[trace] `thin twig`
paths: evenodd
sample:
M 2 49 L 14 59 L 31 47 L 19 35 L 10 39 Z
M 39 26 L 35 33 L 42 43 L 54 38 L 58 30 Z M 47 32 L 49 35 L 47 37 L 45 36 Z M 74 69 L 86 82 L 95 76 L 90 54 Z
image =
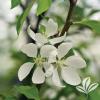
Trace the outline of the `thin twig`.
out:
M 30 29 L 36 33 L 38 32 L 39 26 L 41 21 L 42 21 L 44 15 L 45 17 L 46 12 L 43 13 L 37 17 L 37 22 L 35 28 L 30 27 L 32 28 Z
M 61 36 L 65 34 L 66 31 L 67 33 L 69 29 L 72 24 L 71 17 L 72 19 L 72 15 L 74 8 L 76 5 L 77 0 L 68 0 L 70 1 L 70 5 L 68 15 L 66 19 L 66 21 L 64 26 L 62 30 L 60 36 L 61 34 Z

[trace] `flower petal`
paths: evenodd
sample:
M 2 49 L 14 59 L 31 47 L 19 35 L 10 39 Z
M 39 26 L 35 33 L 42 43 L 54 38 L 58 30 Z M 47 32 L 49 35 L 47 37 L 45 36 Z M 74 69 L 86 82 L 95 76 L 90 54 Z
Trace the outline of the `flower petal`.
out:
M 66 55 L 72 47 L 72 44 L 69 42 L 65 42 L 67 43 L 63 43 L 58 46 L 58 56 L 60 59 Z
M 66 35 L 63 36 L 55 38 L 49 40 L 52 45 L 53 43 L 53 45 L 61 42 L 65 40 Z
M 66 67 L 62 67 L 61 73 L 63 80 L 67 83 L 71 85 L 79 85 L 81 81 L 81 80 L 77 72 L 74 68 Z
M 54 85 L 60 87 L 65 87 L 61 82 L 61 81 L 58 74 L 57 68 L 53 70 L 52 80 Z
M 57 55 L 57 50 L 55 50 L 51 52 L 49 56 L 48 61 L 49 63 L 53 63 L 57 61 L 56 57 Z
M 37 67 L 34 72 L 32 78 L 32 82 L 35 84 L 42 84 L 45 80 L 45 75 L 41 67 L 37 66 Z
M 48 36 L 49 37 L 54 35 L 58 33 L 57 32 L 58 27 L 57 23 L 56 23 L 51 19 L 50 18 L 46 26 L 46 33 Z
M 44 62 L 43 65 L 44 70 L 47 70 L 50 66 L 51 65 L 47 62 Z
M 28 62 L 24 64 L 19 68 L 18 75 L 19 80 L 21 81 L 25 78 L 27 77 L 34 65 L 33 63 L 29 62 Z
M 42 44 L 42 45 L 46 43 L 48 43 L 48 41 L 46 37 L 40 33 L 36 33 L 36 40 L 37 44 Z
M 23 47 L 22 45 L 21 51 L 27 55 L 27 56 L 32 57 L 36 57 L 37 53 L 37 46 L 35 44 L 31 43 L 27 44 L 26 43 Z
M 50 53 L 55 50 L 56 50 L 56 47 L 55 47 L 51 45 L 45 45 L 41 47 L 40 53 L 42 57 L 49 57 Z
M 50 77 L 53 73 L 54 68 L 52 64 L 51 63 L 48 69 L 46 69 L 45 75 L 46 77 Z
M 28 33 L 30 37 L 34 40 L 36 40 L 35 34 L 36 35 L 30 28 L 30 25 L 28 28 Z
M 77 68 L 82 68 L 86 67 L 86 63 L 84 59 L 78 56 L 71 56 L 67 58 L 65 62 L 66 65 L 70 67 Z

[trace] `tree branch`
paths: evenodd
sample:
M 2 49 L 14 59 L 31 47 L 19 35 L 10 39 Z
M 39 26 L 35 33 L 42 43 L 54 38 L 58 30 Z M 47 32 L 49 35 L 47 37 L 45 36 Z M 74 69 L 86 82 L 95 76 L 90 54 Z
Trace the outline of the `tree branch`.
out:
M 60 36 L 62 36 L 66 33 L 64 32 L 68 32 L 69 29 L 72 24 L 71 20 L 73 11 L 75 6 L 76 6 L 77 0 L 69 0 L 70 4 L 68 15 L 66 19 L 65 25 L 64 26 L 61 32 Z

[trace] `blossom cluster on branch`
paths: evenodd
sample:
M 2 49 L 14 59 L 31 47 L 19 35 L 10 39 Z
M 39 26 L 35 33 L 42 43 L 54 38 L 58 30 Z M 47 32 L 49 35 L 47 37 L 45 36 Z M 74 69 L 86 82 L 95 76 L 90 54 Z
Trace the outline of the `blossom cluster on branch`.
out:
M 64 40 L 68 37 L 66 37 L 66 33 L 65 32 L 63 36 L 60 36 L 60 33 L 57 32 L 58 28 L 58 26 L 56 22 L 51 19 L 50 18 L 45 26 L 45 32 L 43 33 L 34 33 L 30 28 L 29 26 L 28 30 L 29 36 L 36 42 L 34 43 L 29 43 L 22 46 L 21 51 L 27 55 L 28 57 L 32 57 L 33 59 L 33 61 L 31 62 L 27 62 L 21 66 L 18 72 L 18 76 L 20 81 L 21 81 L 27 77 L 32 69 L 34 68 L 34 71 L 32 77 L 32 82 L 35 84 L 40 84 L 44 83 L 47 78 L 51 78 L 52 81 L 55 86 L 61 87 L 65 87 L 64 82 L 68 84 L 73 85 L 75 86 L 80 84 L 81 83 L 81 79 L 78 73 L 78 70 L 82 68 L 86 67 L 86 63 L 84 59 L 79 55 L 75 54 L 73 50 L 73 46 L 71 42 L 67 41 Z M 69 53 L 72 52 L 71 54 Z

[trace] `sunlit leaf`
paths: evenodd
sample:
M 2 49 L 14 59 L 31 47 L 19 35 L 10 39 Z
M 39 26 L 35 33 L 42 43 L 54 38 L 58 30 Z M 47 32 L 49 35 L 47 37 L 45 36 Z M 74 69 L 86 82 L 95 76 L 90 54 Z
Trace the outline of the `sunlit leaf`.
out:
M 46 30 L 44 25 L 40 25 L 39 30 L 40 33 L 45 33 L 45 29 Z
M 24 22 L 25 21 L 27 16 L 28 16 L 31 9 L 35 1 L 36 0 L 31 0 L 29 4 L 28 5 L 25 10 L 19 18 L 18 17 L 17 25 L 16 30 L 17 28 L 17 33 L 19 34 Z
M 100 34 L 100 21 L 94 20 L 84 19 L 84 20 L 77 22 L 72 23 L 74 24 L 78 24 L 86 26 L 93 30 L 94 32 Z
M 77 19 L 78 21 L 82 19 L 84 16 L 84 8 L 80 7 L 81 6 L 76 6 L 74 12 L 75 17 L 74 15 L 76 21 Z
M 90 85 L 88 91 L 90 92 L 94 90 L 98 87 L 99 84 L 98 83 L 94 83 Z
M 91 83 L 90 77 L 86 77 L 88 78 L 85 78 L 82 82 L 83 87 L 87 90 L 90 84 L 90 81 Z
M 52 2 L 52 0 L 38 0 L 38 6 L 37 11 L 37 15 L 39 15 L 46 11 L 47 10 L 48 10 Z
M 11 9 L 15 8 L 17 6 L 21 3 L 21 0 L 11 0 Z
M 86 92 L 82 86 L 77 86 L 76 88 L 79 92 L 86 93 Z
M 17 92 L 24 95 L 29 99 L 41 100 L 39 98 L 38 88 L 37 90 L 36 86 L 32 85 L 34 86 L 16 86 L 15 88 Z

